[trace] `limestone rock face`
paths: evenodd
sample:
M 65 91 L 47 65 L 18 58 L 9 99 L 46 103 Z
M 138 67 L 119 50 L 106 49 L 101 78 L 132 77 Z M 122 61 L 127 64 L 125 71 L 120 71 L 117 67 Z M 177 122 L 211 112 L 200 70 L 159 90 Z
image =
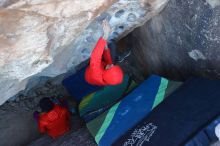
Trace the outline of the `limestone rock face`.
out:
M 4 0 L 0 2 L 0 94 L 0 104 L 4 103 L 9 98 L 15 95 L 20 91 L 25 89 L 28 82 L 30 87 L 37 83 L 36 80 L 43 76 L 54 77 L 63 74 L 71 70 L 74 71 L 74 68 L 82 62 L 89 58 L 89 56 L 97 40 L 103 33 L 101 24 L 104 19 L 108 20 L 112 28 L 111 38 L 119 38 L 121 37 L 136 27 L 142 24 L 160 12 L 164 7 L 168 0 L 136 0 L 132 1 L 122 0 L 66 0 Z M 34 84 L 29 80 L 34 78 L 35 80 Z
M 200 76 L 210 78 L 220 79 L 220 29 L 220 0 L 202 0 L 204 1 L 196 0 L 170 0 L 165 8 L 161 13 L 150 20 L 143 26 L 137 29 L 129 36 L 132 41 L 133 47 L 133 59 L 131 59 L 131 64 L 137 68 L 133 69 L 137 72 L 142 72 L 142 75 L 146 76 L 152 73 L 162 75 L 174 79 L 186 79 L 191 76 Z

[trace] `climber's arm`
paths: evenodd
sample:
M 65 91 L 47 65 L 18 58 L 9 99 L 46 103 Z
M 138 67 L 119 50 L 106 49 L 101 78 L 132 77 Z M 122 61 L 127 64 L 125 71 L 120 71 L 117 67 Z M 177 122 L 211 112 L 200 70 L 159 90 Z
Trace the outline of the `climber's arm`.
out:
M 107 44 L 106 43 L 103 55 L 104 59 L 106 65 L 111 65 L 113 63 L 112 60 L 110 50 L 111 49 L 107 48 Z M 103 34 L 103 39 L 107 40 L 109 36 L 110 32 L 111 34 L 111 29 L 109 24 L 107 20 L 104 20 L 102 26 L 103 26 L 104 36 Z
M 90 70 L 96 69 L 95 70 L 97 69 L 95 68 L 100 68 L 102 60 L 102 57 L 104 49 L 107 44 L 106 40 L 105 40 L 101 37 L 98 41 L 93 51 L 92 52 L 90 60 Z
M 38 123 L 38 129 L 40 133 L 45 133 L 46 131 L 46 126 L 44 122 L 40 121 Z
M 107 47 L 104 51 L 103 55 L 105 63 L 108 65 L 113 64 L 111 56 L 110 49 L 108 48 Z

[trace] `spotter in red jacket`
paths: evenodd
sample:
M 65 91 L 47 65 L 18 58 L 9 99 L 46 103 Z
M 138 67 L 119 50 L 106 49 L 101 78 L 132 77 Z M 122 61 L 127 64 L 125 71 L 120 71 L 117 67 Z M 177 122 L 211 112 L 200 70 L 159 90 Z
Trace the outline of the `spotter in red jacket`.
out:
M 102 38 L 100 38 L 97 43 L 91 55 L 90 62 L 90 63 L 86 70 L 85 74 L 85 78 L 87 82 L 93 85 L 105 86 L 106 85 L 116 85 L 122 83 L 123 79 L 123 72 L 119 65 L 113 65 L 112 58 L 111 60 L 110 50 L 108 49 L 104 49 L 107 45 L 107 41 Z M 108 65 L 112 65 L 110 68 L 106 69 L 107 64 Z
M 70 130 L 70 114 L 66 108 L 60 106 L 55 104 L 52 110 L 46 113 L 42 113 L 39 118 L 38 126 L 39 130 L 41 133 L 45 133 L 47 132 L 50 137 L 55 138 L 62 135 L 68 131 Z

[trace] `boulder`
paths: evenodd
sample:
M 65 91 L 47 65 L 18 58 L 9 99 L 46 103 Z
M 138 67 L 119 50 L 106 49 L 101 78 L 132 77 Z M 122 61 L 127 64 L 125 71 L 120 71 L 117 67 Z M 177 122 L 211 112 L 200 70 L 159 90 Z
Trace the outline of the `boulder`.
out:
M 24 89 L 29 89 L 37 84 L 41 77 L 54 77 L 71 71 L 74 72 L 76 67 L 81 63 L 88 59 L 93 48 L 97 40 L 103 33 L 101 25 L 104 19 L 108 20 L 113 31 L 110 37 L 113 38 L 119 39 L 157 14 L 164 8 L 168 0 L 135 0 L 131 1 L 121 0 L 53 0 L 12 0 L 6 1 L 4 0 L 0 2 L 0 90 L 1 94 L 0 99 L 0 106 L 8 99 Z
M 161 75 L 176 80 L 184 80 L 192 76 L 200 76 L 213 79 L 220 79 L 220 48 L 220 1 L 218 0 L 170 0 L 164 10 L 158 15 L 153 18 L 142 26 L 134 30 L 127 38 L 132 46 L 132 53 L 129 64 L 130 68 L 127 72 L 132 72 L 138 76 L 140 80 L 152 73 Z

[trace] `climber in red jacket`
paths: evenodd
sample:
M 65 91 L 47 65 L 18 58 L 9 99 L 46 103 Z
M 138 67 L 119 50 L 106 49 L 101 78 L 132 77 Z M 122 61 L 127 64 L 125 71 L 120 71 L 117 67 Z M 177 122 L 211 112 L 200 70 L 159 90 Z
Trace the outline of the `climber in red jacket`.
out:
M 40 106 L 42 110 L 42 113 L 37 117 L 38 123 L 38 128 L 41 133 L 46 133 L 53 138 L 55 138 L 64 134 L 65 133 L 70 130 L 70 114 L 67 109 L 67 108 L 53 103 L 49 98 L 45 97 L 40 100 Z
M 107 42 L 106 39 L 107 39 L 110 32 L 110 28 L 106 20 L 103 24 L 104 32 L 104 36 L 99 39 L 91 55 L 90 62 L 90 63 L 86 70 L 85 74 L 85 78 L 87 82 L 93 85 L 105 86 L 106 85 L 116 85 L 122 83 L 123 79 L 123 72 L 120 66 L 116 65 L 114 65 L 111 57 L 111 53 L 107 46 Z

